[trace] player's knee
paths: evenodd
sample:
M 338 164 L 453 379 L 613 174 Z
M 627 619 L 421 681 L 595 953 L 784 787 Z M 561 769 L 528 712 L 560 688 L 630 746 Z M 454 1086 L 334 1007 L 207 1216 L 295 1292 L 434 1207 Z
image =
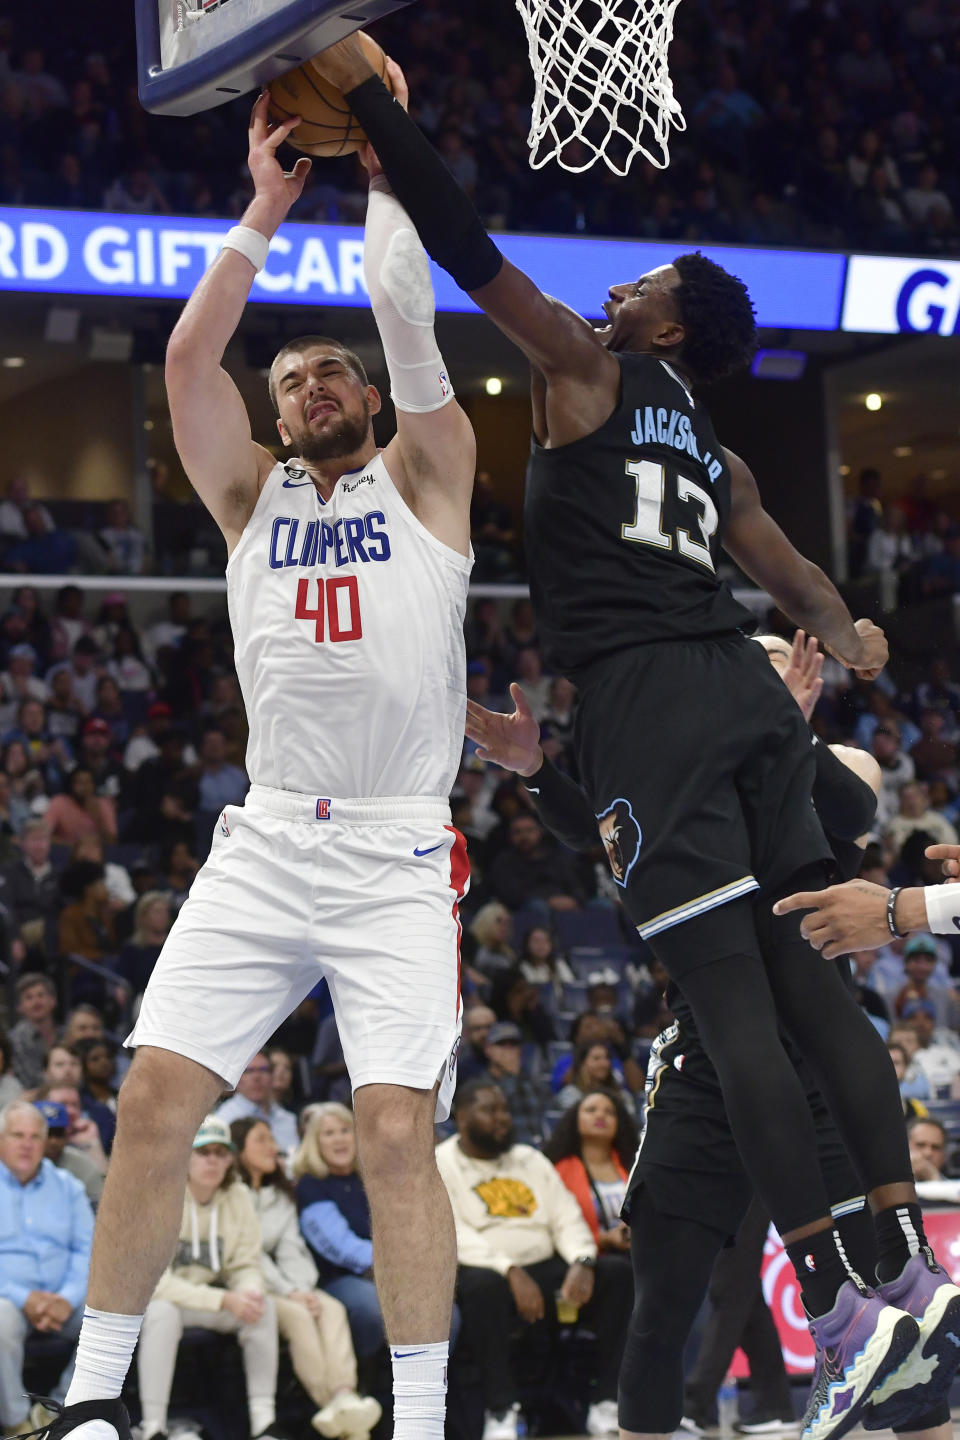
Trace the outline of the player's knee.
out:
M 155 1142 L 163 1136 L 192 1138 L 223 1085 L 203 1067 L 175 1053 L 151 1048 L 145 1048 L 138 1051 L 119 1091 L 117 1102 L 117 1132 L 122 1144 Z
M 420 1170 L 433 1151 L 432 1096 L 424 1097 L 424 1093 L 393 1086 L 369 1086 L 357 1091 L 355 1098 L 358 1150 L 362 1173 L 368 1187 L 376 1186 L 379 1180 L 395 1185 L 407 1175 Z

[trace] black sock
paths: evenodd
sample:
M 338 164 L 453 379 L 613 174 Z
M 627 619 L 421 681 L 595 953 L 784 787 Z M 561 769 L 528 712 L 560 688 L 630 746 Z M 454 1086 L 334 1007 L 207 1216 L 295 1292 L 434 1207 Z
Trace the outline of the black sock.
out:
M 841 1286 L 851 1278 L 842 1255 L 837 1232 L 832 1229 L 826 1229 L 787 1245 L 786 1249 L 801 1288 L 804 1305 L 811 1317 L 816 1318 L 832 1310 Z
M 886 1208 L 874 1215 L 878 1251 L 877 1276 L 880 1283 L 886 1283 L 898 1277 L 912 1256 L 930 1248 L 924 1232 L 921 1208 L 917 1202 Z

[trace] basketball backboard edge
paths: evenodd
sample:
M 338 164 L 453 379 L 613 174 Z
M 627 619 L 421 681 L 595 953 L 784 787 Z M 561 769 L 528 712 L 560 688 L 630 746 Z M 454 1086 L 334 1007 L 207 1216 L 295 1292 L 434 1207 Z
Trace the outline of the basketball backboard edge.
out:
M 186 116 L 210 109 L 258 88 L 365 25 L 409 3 L 413 0 L 280 0 L 275 11 L 240 33 L 189 61 L 166 70 L 162 69 L 158 0 L 135 0 L 139 98 L 145 109 L 156 114 Z

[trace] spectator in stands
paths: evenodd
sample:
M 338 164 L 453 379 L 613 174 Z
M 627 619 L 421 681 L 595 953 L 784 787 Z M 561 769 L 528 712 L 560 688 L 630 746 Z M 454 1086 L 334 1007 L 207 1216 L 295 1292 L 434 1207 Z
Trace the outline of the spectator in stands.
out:
M 493 598 L 480 598 L 474 602 L 471 613 L 465 624 L 465 643 L 468 656 L 485 655 L 494 663 L 499 662 L 503 646 L 503 630 L 497 603 Z
M 73 647 L 69 661 L 64 662 L 64 666 L 70 673 L 73 691 L 85 714 L 90 714 L 96 703 L 96 688 L 101 672 L 98 661 L 99 649 L 95 641 L 89 633 L 80 634 Z
M 23 508 L 23 519 L 27 534 L 25 539 L 9 546 L 3 557 L 3 568 L 16 573 L 56 575 L 70 573 L 77 559 L 77 542 L 74 535 L 64 530 L 47 528 L 48 513 L 42 505 L 28 504 Z
M 10 1032 L 9 1038 L 13 1051 L 13 1068 L 18 1080 L 26 1088 L 34 1088 L 42 1083 L 46 1054 L 57 1040 L 57 1027 L 54 1017 L 57 1004 L 56 990 L 52 980 L 46 975 L 35 972 L 27 972 L 18 978 L 15 989 L 19 1019 Z
M 72 656 L 77 642 L 89 634 L 89 624 L 83 614 L 84 594 L 81 588 L 74 584 L 66 584 L 57 592 L 52 629 L 52 653 L 59 661 Z
M 541 719 L 541 747 L 550 760 L 560 769 L 566 771 L 569 767 L 572 755 L 576 697 L 575 687 L 564 677 L 558 676 L 551 679 L 547 706 Z
M 904 203 L 911 219 L 919 226 L 923 226 L 930 220 L 932 212 L 940 211 L 947 217 L 952 217 L 953 213 L 952 203 L 947 193 L 939 187 L 939 175 L 935 165 L 928 162 L 921 166 L 914 184 L 904 191 Z
M 352 1112 L 338 1102 L 325 1102 L 313 1108 L 293 1164 L 301 1230 L 315 1259 L 323 1288 L 347 1307 L 355 1351 L 360 1358 L 378 1353 L 386 1338 L 376 1290 L 372 1277 L 373 1251 L 368 1202 L 357 1167 L 355 1131 Z
M 79 764 L 92 774 L 97 795 L 106 797 L 116 803 L 121 803 L 124 789 L 124 776 L 114 757 L 113 742 L 110 724 L 102 717 L 92 716 L 83 724 L 77 759 Z
M 109 568 L 113 573 L 135 576 L 143 573 L 146 556 L 146 540 L 141 530 L 132 523 L 129 504 L 124 498 L 110 501 L 107 507 L 104 526 L 99 530 L 99 536 L 109 556 Z
M 904 968 L 907 980 L 894 999 L 894 1013 L 901 1018 L 908 1004 L 918 998 L 933 1003 L 936 1025 L 956 1031 L 960 1028 L 960 996 L 955 989 L 933 983 L 932 979 L 938 958 L 937 944 L 932 935 L 913 934 L 907 941 L 904 950 Z
M 0 503 L 0 544 L 4 541 L 25 541 L 28 537 L 28 528 L 26 522 L 26 510 L 31 507 L 28 480 L 22 475 L 16 475 L 8 482 L 6 499 Z M 52 531 L 55 527 L 53 519 L 46 507 L 33 501 L 33 508 L 39 511 L 43 526 L 47 531 Z
M 532 605 L 528 598 L 519 598 L 511 607 L 509 619 L 504 627 L 503 636 L 504 662 L 508 667 L 513 668 L 518 650 L 527 646 L 536 646 L 538 642 L 536 623 Z
M 158 656 L 161 651 L 175 649 L 180 643 L 187 631 L 191 618 L 191 598 L 188 592 L 180 590 L 171 593 L 168 600 L 168 619 L 157 622 L 148 630 L 144 648 L 151 661 L 156 662 Z
M 537 901 L 547 917 L 550 911 L 578 910 L 584 895 L 583 885 L 568 854 L 546 833 L 536 817 L 529 813 L 516 815 L 510 822 L 508 847 L 495 858 L 489 868 L 487 879 L 490 891 L 510 909 L 515 911 L 523 907 L 532 908 Z
M 62 740 L 53 737 L 49 732 L 45 707 L 41 702 L 30 696 L 19 702 L 17 726 L 4 736 L 6 742 L 18 740 L 23 744 L 31 767 L 42 780 L 48 794 L 52 794 L 61 788 L 64 775 L 72 762 L 68 751 Z
M 293 1058 L 289 1051 L 271 1044 L 267 1052 L 271 1067 L 271 1096 L 274 1103 L 291 1110 L 295 1109 L 295 1078 Z
M 471 540 L 475 555 L 473 577 L 475 582 L 501 582 L 516 576 L 517 560 L 514 548 L 516 536 L 510 509 L 496 497 L 489 472 L 481 469 L 476 476 L 470 511 Z M 468 652 L 494 655 L 494 648 L 489 642 L 494 632 L 489 629 L 482 639 L 489 643 L 476 643 L 476 637 Z
M 533 714 L 538 723 L 543 720 L 549 707 L 552 684 L 552 678 L 544 673 L 539 649 L 533 645 L 520 647 L 516 652 L 513 660 L 516 681 L 523 692 Z
M 98 1124 L 104 1149 L 109 1154 L 112 1148 L 117 1110 L 117 1046 L 114 1041 L 105 1037 L 78 1041 L 76 1047 L 82 1065 L 83 1075 L 80 1097 L 83 1108 Z
M 458 1057 L 457 1074 L 458 1086 L 487 1073 L 486 1040 L 491 1029 L 497 1022 L 497 1016 L 491 1008 L 483 1004 L 475 1004 L 466 1009 L 463 1018 L 462 1042 Z
M 102 1176 L 106 1175 L 109 1163 L 97 1122 L 98 1116 L 87 1114 L 81 1105 L 79 1089 L 73 1084 L 61 1083 L 43 1086 L 34 1098 L 41 1101 L 49 1101 L 63 1107 L 67 1115 L 67 1143 L 82 1153 Z
M 534 1076 L 525 1072 L 523 1050 L 524 1037 L 521 1028 L 511 1021 L 498 1021 L 488 1031 L 484 1047 L 486 1062 L 486 1074 L 483 1078 L 499 1087 L 509 1105 L 517 1139 L 527 1144 L 539 1144 L 544 1134 L 544 1115 L 550 1104 L 549 1090 Z
M 956 743 L 945 739 L 948 723 L 947 716 L 940 709 L 928 709 L 921 712 L 920 719 L 921 737 L 911 749 L 910 756 L 914 763 L 917 776 L 926 781 L 941 779 L 946 781 L 948 785 L 955 787 L 957 782 L 957 752 Z
M 908 1135 L 911 1163 L 915 1180 L 927 1182 L 942 1180 L 947 1158 L 947 1132 L 942 1123 L 928 1116 L 914 1118 L 908 1125 Z
M 564 1110 L 576 1105 L 589 1093 L 597 1089 L 616 1093 L 622 1106 L 631 1116 L 635 1114 L 635 1104 L 632 1095 L 621 1077 L 613 1067 L 611 1052 L 608 1044 L 591 1040 L 580 1040 L 575 1047 L 570 1075 L 557 1097 L 557 1105 Z
M 200 1126 L 191 1155 L 179 1242 L 172 1264 L 164 1272 L 146 1309 L 137 1352 L 143 1440 L 166 1434 L 168 1409 L 178 1347 L 185 1327 L 197 1327 L 236 1335 L 242 1352 L 251 1438 L 272 1436 L 275 1421 L 278 1347 L 277 1317 L 273 1300 L 267 1293 L 261 1262 L 260 1230 L 249 1190 L 238 1181 L 234 1160 L 235 1148 L 226 1123 L 211 1115 Z
M 471 977 L 477 985 L 485 986 L 498 975 L 512 968 L 516 961 L 515 953 L 509 942 L 512 931 L 512 918 L 508 909 L 498 901 L 490 901 L 478 911 L 468 929 L 469 938 L 472 943 L 464 947 Z
M 106 661 L 106 674 L 115 682 L 122 700 L 132 704 L 131 697 L 143 696 L 154 687 L 154 675 L 142 657 L 139 637 L 132 627 L 124 626 L 119 629 L 115 639 L 112 657 Z
M 155 966 L 172 923 L 170 899 L 167 893 L 157 890 L 148 890 L 137 899 L 134 910 L 134 927 L 129 939 L 121 947 L 115 966 L 116 972 L 130 984 L 132 997 L 135 1002 L 142 995 Z
M 848 561 L 851 579 L 859 578 L 864 568 L 870 538 L 881 523 L 883 514 L 882 499 L 882 479 L 879 470 L 873 467 L 864 467 L 858 478 L 858 493 L 851 507 L 848 534 Z
M 24 823 L 18 839 L 21 855 L 0 868 L 0 902 L 9 916 L 12 934 L 21 934 L 24 926 L 43 929 L 58 913 L 60 906 L 59 883 L 50 860 L 51 839 L 49 827 L 44 819 L 29 819 Z M 34 945 L 39 937 L 28 933 L 27 942 Z
M 29 808 L 20 797 L 12 793 L 9 778 L 0 770 L 0 866 L 6 865 L 17 858 L 19 853 L 15 845 L 16 836 L 29 817 Z
M 199 863 L 192 853 L 189 844 L 183 840 L 175 840 L 169 847 L 162 860 L 163 880 L 169 895 L 171 907 L 175 916 L 186 899 L 199 867 Z
M 83 1187 L 88 1199 L 95 1210 L 102 1196 L 104 1177 L 98 1168 L 83 1151 L 67 1143 L 69 1119 L 66 1107 L 60 1103 L 47 1099 L 33 1101 L 47 1124 L 47 1136 L 44 1155 L 54 1166 L 74 1176 Z
M 909 755 L 903 753 L 899 728 L 890 721 L 876 727 L 870 745 L 871 752 L 880 766 L 882 774 L 881 789 L 878 798 L 876 825 L 883 828 L 893 819 L 899 808 L 899 796 L 901 787 L 914 779 L 915 771 L 913 762 Z
M 125 707 L 123 697 L 117 682 L 112 674 L 104 673 L 98 678 L 94 716 L 108 725 L 112 749 L 120 755 L 129 738 L 132 728 L 130 717 Z M 113 643 L 115 647 L 123 630 L 119 630 Z
M 268 1124 L 279 1148 L 289 1160 L 297 1149 L 299 1140 L 295 1113 L 281 1107 L 272 1097 L 272 1066 L 266 1051 L 260 1051 L 250 1059 L 238 1082 L 235 1093 L 218 1108 L 217 1115 L 227 1126 L 238 1119 L 257 1118 Z
M 193 845 L 193 818 L 198 802 L 197 785 L 187 763 L 185 738 L 181 730 L 170 728 L 159 741 L 160 753 L 156 759 L 144 761 L 135 772 L 131 795 L 134 817 L 129 838 L 162 845 L 172 845 L 181 840 Z
M 627 1256 L 630 1249 L 629 1230 L 620 1219 L 620 1211 L 625 1197 L 628 1172 L 638 1145 L 637 1127 L 632 1117 L 609 1089 L 595 1088 L 587 1092 L 579 1102 L 567 1109 L 543 1146 L 543 1152 L 554 1164 L 563 1182 L 577 1200 L 599 1250 Z
M 72 675 L 69 669 L 57 666 L 50 674 L 50 696 L 46 709 L 47 729 L 52 739 L 63 742 L 71 756 L 76 754 L 84 718 L 83 708 L 74 691 Z
M 946 531 L 943 553 L 931 555 L 923 562 L 920 569 L 920 591 L 924 598 L 933 599 L 952 595 L 960 591 L 960 526 L 953 524 Z
M 16 722 L 21 704 L 26 699 L 34 699 L 44 704 L 48 697 L 48 687 L 36 674 L 37 652 L 30 643 L 22 643 L 12 647 L 8 653 L 7 668 L 0 676 L 0 723 L 4 731 L 12 728 Z
M 84 860 L 103 866 L 110 905 L 119 918 L 122 913 L 135 903 L 138 897 L 128 870 L 117 862 L 105 860 L 105 848 L 101 839 L 95 835 L 87 835 L 76 842 L 71 849 L 70 861 Z
M 335 1014 L 331 1012 L 318 1025 L 310 1059 L 314 1083 L 313 1095 L 320 1101 L 338 1102 L 349 1106 L 352 1100 L 352 1088 L 337 1027 Z
M 89 836 L 94 836 L 107 846 L 117 841 L 116 808 L 112 797 L 97 793 L 94 776 L 88 768 L 79 764 L 68 777 L 65 791 L 52 798 L 45 815 L 53 843 L 70 846 Z
M 24 1087 L 17 1077 L 14 1071 L 13 1047 L 9 1037 L 4 1029 L 0 1026 L 0 1109 L 21 1095 Z
M 75 1178 L 43 1157 L 48 1132 L 45 1118 L 34 1105 L 17 1100 L 0 1111 L 0 1421 L 10 1435 L 29 1427 L 30 1411 L 22 1375 L 25 1340 L 33 1333 L 55 1333 L 73 1341 L 78 1337 L 86 1294 L 94 1216 L 82 1186 Z M 73 1352 L 51 1395 L 62 1405 L 73 1373 Z
M 117 954 L 116 924 L 107 889 L 104 867 L 91 861 L 75 861 L 61 875 L 61 890 L 67 902 L 60 914 L 58 925 L 59 952 L 64 956 L 77 955 L 99 963 Z M 93 992 L 99 996 L 102 992 L 102 982 L 92 978 Z
M 102 1038 L 105 1032 L 103 1017 L 100 1011 L 92 1003 L 79 1003 L 68 1013 L 61 1036 L 61 1043 L 73 1047 L 80 1040 Z
M 48 1050 L 43 1075 L 43 1085 L 47 1087 L 62 1085 L 71 1086 L 79 1091 L 82 1081 L 82 1066 L 79 1056 L 74 1048 L 58 1041 Z
M 960 1074 L 960 1046 L 955 1035 L 936 1025 L 936 1008 L 931 1000 L 922 998 L 909 1001 L 904 1005 L 902 1018 L 911 1023 L 919 1042 L 912 1062 L 928 1079 L 932 1098 L 948 1097 L 951 1084 Z
M 552 930 L 548 926 L 534 925 L 528 930 L 524 939 L 519 962 L 521 972 L 531 984 L 551 987 L 555 995 L 566 984 L 575 983 L 576 976 L 564 956 L 558 952 L 556 938 Z
M 239 1173 L 251 1192 L 261 1229 L 261 1263 L 267 1290 L 274 1298 L 280 1336 L 288 1341 L 294 1373 L 318 1410 L 310 1423 L 323 1435 L 369 1434 L 380 1418 L 382 1408 L 375 1399 L 357 1394 L 357 1368 L 347 1312 L 340 1302 L 318 1287 L 318 1271 L 299 1227 L 294 1188 L 280 1164 L 277 1145 L 268 1124 L 252 1116 L 234 1121 L 230 1127 Z
M 899 1041 L 888 1040 L 887 1047 L 898 1079 L 898 1083 L 902 1085 L 906 1077 L 908 1066 L 908 1052 Z M 929 1113 L 923 1102 L 915 1098 L 904 1095 L 901 1089 L 904 1114 L 905 1119 L 909 1121 L 915 1118 L 926 1118 Z
M 533 1062 L 538 1066 L 540 1057 L 536 1052 L 545 1052 L 549 1042 L 556 1038 L 553 1022 L 544 1003 L 541 991 L 524 977 L 518 965 L 496 977 L 490 988 L 489 1003 L 499 1019 L 511 1022 L 520 1028 L 525 1048 L 533 1051 Z
M 911 834 L 922 831 L 930 836 L 933 843 L 957 845 L 958 841 L 957 831 L 944 817 L 930 808 L 930 794 L 928 785 L 921 781 L 908 781 L 902 785 L 899 794 L 899 813 L 890 820 L 886 827 L 886 836 L 896 851 L 900 851 Z
M 501 1088 L 479 1079 L 458 1092 L 455 1102 L 457 1133 L 437 1147 L 437 1161 L 451 1200 L 457 1232 L 459 1300 L 463 1311 L 464 1342 L 480 1366 L 488 1440 L 514 1440 L 518 1433 L 518 1395 L 513 1363 L 513 1333 L 518 1319 L 533 1326 L 544 1320 L 556 1338 L 556 1296 L 578 1308 L 597 1340 L 595 1380 L 586 1428 L 593 1435 L 617 1435 L 617 1379 L 633 1297 L 632 1270 L 615 1257 L 600 1254 L 575 1199 L 547 1158 L 529 1145 L 514 1143 L 511 1112 Z
M 135 729 L 124 751 L 123 764 L 126 771 L 135 772 L 147 760 L 156 759 L 160 754 L 162 738 L 172 730 L 173 711 L 166 702 L 158 701 L 150 705 L 146 713 L 145 725 Z
M 148 168 L 143 165 L 137 165 L 128 170 L 124 176 L 115 180 L 105 193 L 103 202 L 105 210 L 138 215 L 167 215 L 171 213 L 171 207 L 168 200 L 153 179 Z
M 936 656 L 931 662 L 927 678 L 918 684 L 914 693 L 914 704 L 921 711 L 936 709 L 944 715 L 946 724 L 944 737 L 952 741 L 958 738 L 958 716 L 960 712 L 960 685 L 952 680 L 949 663 L 943 656 Z
M 200 809 L 209 814 L 216 814 L 229 805 L 239 805 L 243 803 L 249 784 L 245 771 L 227 763 L 225 738 L 221 730 L 211 728 L 206 731 L 201 742 L 200 765 L 198 781 Z

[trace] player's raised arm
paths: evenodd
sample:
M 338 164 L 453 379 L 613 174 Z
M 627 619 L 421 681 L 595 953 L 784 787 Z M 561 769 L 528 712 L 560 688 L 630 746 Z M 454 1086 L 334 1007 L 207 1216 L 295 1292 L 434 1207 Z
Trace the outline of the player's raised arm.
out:
M 297 118 L 271 130 L 267 121 L 267 97 L 263 94 L 253 106 L 248 163 L 255 183 L 255 195 L 243 217 L 189 299 L 171 335 L 166 354 L 165 379 L 176 447 L 189 479 L 231 545 L 236 542 L 255 506 L 261 482 L 274 463 L 272 455 L 252 440 L 248 416 L 237 387 L 222 367 L 223 354 L 240 320 L 255 275 L 265 262 L 269 241 L 301 192 L 311 162 L 303 158 L 286 176 L 276 157 L 276 149 L 298 122 Z
M 414 224 L 428 253 L 519 347 L 545 375 L 595 375 L 598 383 L 618 383 L 619 368 L 588 324 L 566 307 L 549 298 L 522 272 L 505 259 L 487 233 L 474 206 L 431 145 L 374 73 L 356 36 L 351 36 L 314 58 L 317 70 L 341 90 L 375 148 L 389 182 Z
M 370 177 L 364 248 L 365 276 L 372 309 L 384 351 L 397 419 L 397 435 L 384 452 L 388 468 L 401 486 L 406 500 L 434 535 L 466 555 L 469 551 L 469 509 L 475 471 L 476 441 L 470 421 L 458 403 L 434 333 L 435 303 L 428 261 L 417 232 L 386 180 L 371 146 L 363 153 Z
M 837 589 L 819 567 L 801 555 L 769 514 L 764 510 L 754 476 L 740 457 L 726 449 L 731 475 L 732 508 L 723 546 L 736 564 L 772 597 L 778 606 L 793 622 L 821 640 L 828 651 L 863 678 L 874 679 L 887 661 L 887 644 L 882 630 L 867 619 L 854 622 Z

